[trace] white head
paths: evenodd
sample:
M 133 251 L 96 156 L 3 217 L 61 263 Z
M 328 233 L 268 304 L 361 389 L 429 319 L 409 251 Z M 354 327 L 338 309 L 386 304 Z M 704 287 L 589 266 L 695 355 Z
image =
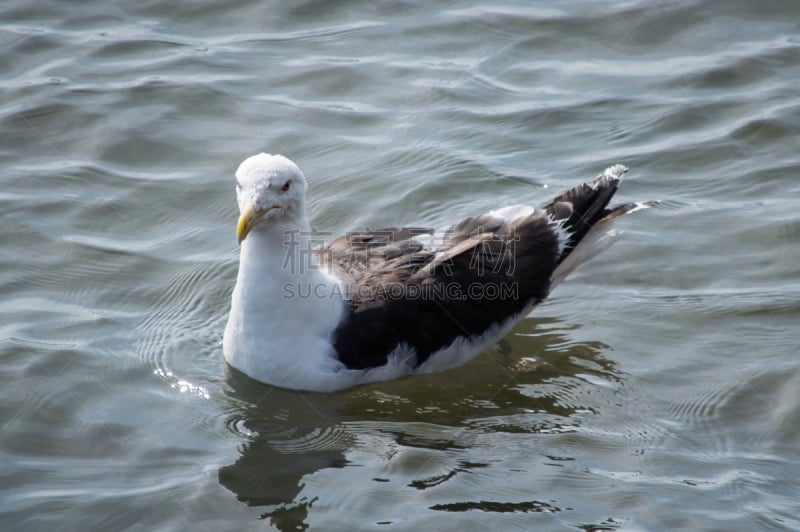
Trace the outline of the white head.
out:
M 254 228 L 261 224 L 290 224 L 302 221 L 305 217 L 305 206 L 304 201 L 307 184 L 302 172 L 294 162 L 284 156 L 261 153 L 243 160 L 236 172 L 236 191 L 240 215 L 237 227 L 237 239 L 240 244 Z

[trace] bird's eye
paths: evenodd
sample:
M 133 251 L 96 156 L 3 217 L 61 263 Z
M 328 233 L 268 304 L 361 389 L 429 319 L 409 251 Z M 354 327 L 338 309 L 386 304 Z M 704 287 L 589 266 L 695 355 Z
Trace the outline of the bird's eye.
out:
M 282 192 L 286 192 L 290 189 L 291 181 L 287 181 L 282 187 L 281 190 Z
M 242 187 L 240 183 L 237 180 L 236 184 L 236 188 L 237 190 L 241 190 Z

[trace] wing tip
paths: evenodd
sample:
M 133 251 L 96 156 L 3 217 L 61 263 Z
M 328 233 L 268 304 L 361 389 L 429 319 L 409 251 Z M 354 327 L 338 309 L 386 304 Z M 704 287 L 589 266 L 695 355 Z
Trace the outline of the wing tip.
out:
M 615 164 L 605 169 L 599 177 L 605 177 L 619 180 L 630 170 L 627 166 L 620 164 Z
M 653 200 L 649 201 L 638 201 L 615 206 L 607 210 L 606 213 L 598 222 L 599 223 L 624 215 L 630 214 L 634 212 L 652 207 L 658 206 L 661 202 L 657 200 Z

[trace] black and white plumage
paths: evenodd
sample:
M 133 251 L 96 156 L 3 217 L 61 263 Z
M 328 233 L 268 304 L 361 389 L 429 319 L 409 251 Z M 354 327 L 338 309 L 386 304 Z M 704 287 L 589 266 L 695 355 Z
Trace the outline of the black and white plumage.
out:
M 422 228 L 391 228 L 347 234 L 310 253 L 313 238 L 305 208 L 305 176 L 293 162 L 282 156 L 261 153 L 245 160 L 237 171 L 237 198 L 241 214 L 236 232 L 241 245 L 240 266 L 223 343 L 224 356 L 231 365 L 256 380 L 287 388 L 328 392 L 364 383 L 444 370 L 465 363 L 501 339 L 572 270 L 607 245 L 614 234 L 609 225 L 614 218 L 648 204 L 634 203 L 608 207 L 626 167 L 613 165 L 594 180 L 571 189 L 538 210 L 528 206 L 510 206 L 462 221 L 444 231 Z

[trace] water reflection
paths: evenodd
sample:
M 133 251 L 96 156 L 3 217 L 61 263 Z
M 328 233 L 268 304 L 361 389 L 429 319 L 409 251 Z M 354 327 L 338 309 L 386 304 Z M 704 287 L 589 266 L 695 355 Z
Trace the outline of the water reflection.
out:
M 369 480 L 377 484 L 394 482 L 421 492 L 445 484 L 465 473 L 479 474 L 493 462 L 462 453 L 475 447 L 477 441 L 496 438 L 495 434 L 550 434 L 575 432 L 581 422 L 577 413 L 592 413 L 599 407 L 597 394 L 588 393 L 602 383 L 609 390 L 622 385 L 614 363 L 601 356 L 606 347 L 598 342 L 572 342 L 564 326 L 553 319 L 525 319 L 505 341 L 466 366 L 443 374 L 410 378 L 360 387 L 334 394 L 322 394 L 284 390 L 257 383 L 235 370 L 228 369 L 229 396 L 235 405 L 227 425 L 245 439 L 236 462 L 219 470 L 219 482 L 248 505 L 271 507 L 262 515 L 280 529 L 301 529 L 318 497 L 328 497 L 327 490 L 314 495 L 304 489 L 306 477 L 322 470 L 359 466 L 372 467 Z M 551 501 L 485 501 L 455 500 L 426 506 L 431 510 L 451 512 L 474 510 L 510 512 L 559 511 L 559 506 Z M 389 466 L 416 449 L 426 454 L 424 460 L 435 460 L 436 455 L 461 455 L 441 468 L 418 468 L 408 478 Z M 573 459 L 555 450 L 542 458 L 553 466 Z M 463 492 L 464 497 L 475 496 L 474 490 Z

